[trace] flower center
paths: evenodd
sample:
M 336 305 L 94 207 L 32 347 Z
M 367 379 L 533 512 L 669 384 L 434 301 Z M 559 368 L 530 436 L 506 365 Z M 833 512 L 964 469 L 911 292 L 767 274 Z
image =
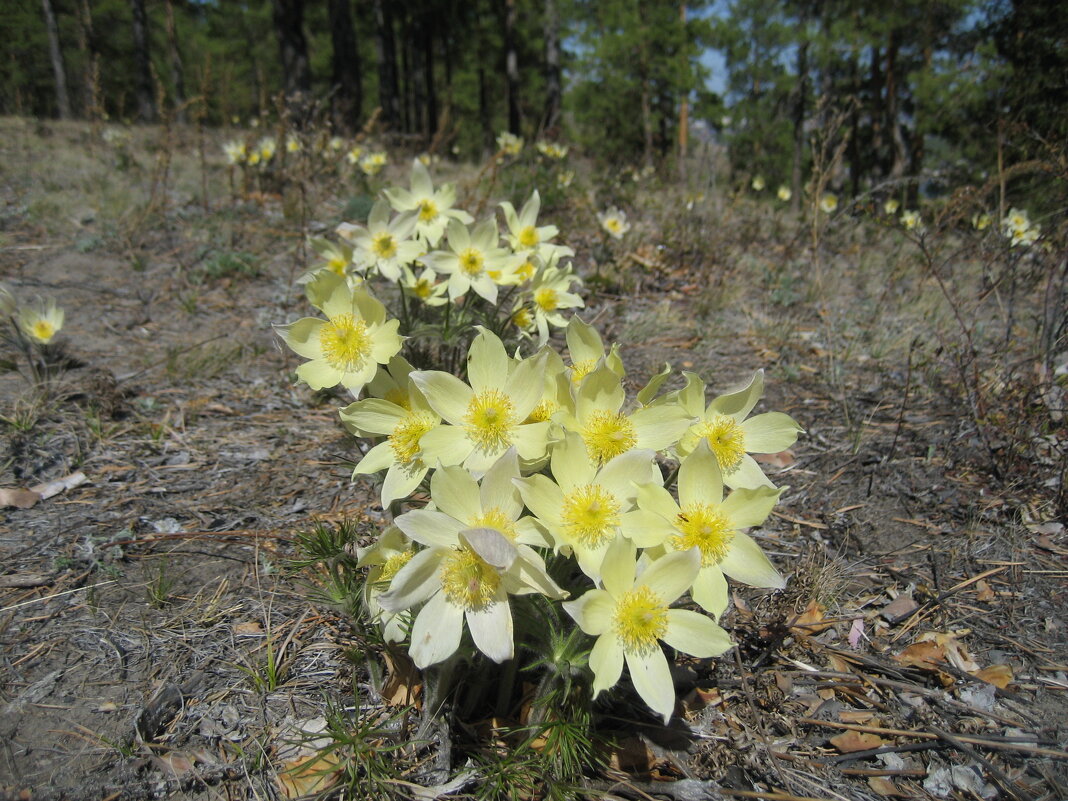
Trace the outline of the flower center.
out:
M 620 233 L 622 226 L 621 221 L 617 218 L 612 217 L 605 220 L 604 225 L 611 233 Z
M 47 343 L 52 339 L 56 332 L 56 328 L 50 321 L 43 319 L 39 319 L 32 324 L 32 336 L 40 342 Z
M 686 551 L 695 546 L 700 549 L 703 567 L 711 566 L 719 563 L 726 554 L 734 537 L 730 519 L 716 506 L 700 503 L 686 505 L 674 522 L 675 527 L 681 533 L 669 539 L 672 547 L 679 551 Z
M 351 314 L 342 314 L 328 321 L 319 332 L 319 341 L 324 359 L 333 368 L 342 371 L 351 371 L 362 367 L 371 352 L 372 343 L 365 321 L 356 318 Z
M 693 430 L 701 438 L 705 439 L 724 473 L 732 473 L 738 468 L 746 452 L 744 431 L 733 417 L 716 413 L 709 419 L 697 424 Z
M 554 400 L 550 399 L 543 399 L 533 409 L 525 422 L 530 423 L 534 423 L 548 421 L 560 406 Z
M 591 548 L 595 548 L 615 535 L 620 519 L 620 505 L 614 496 L 599 484 L 589 484 L 574 489 L 564 497 L 561 519 L 564 529 L 571 538 Z
M 524 330 L 530 328 L 533 324 L 533 318 L 530 311 L 527 307 L 523 306 L 514 311 L 511 318 L 511 322 L 517 327 Z
M 598 361 L 597 359 L 586 359 L 573 364 L 572 367 L 571 379 L 573 384 L 578 385 L 584 377 L 594 370 Z
M 658 595 L 645 585 L 641 585 L 627 592 L 617 601 L 613 622 L 613 629 L 625 651 L 630 653 L 647 654 L 658 647 L 657 641 L 666 635 L 668 626 L 667 617 L 668 607 Z
M 514 543 L 518 535 L 514 520 L 498 507 L 492 507 L 472 520 L 470 524 L 472 528 L 482 527 L 491 528 L 499 532 Z
M 424 411 L 415 411 L 403 418 L 393 429 L 389 437 L 389 441 L 397 462 L 404 466 L 409 466 L 416 462 L 420 449 L 420 440 L 423 435 L 437 426 L 438 421 L 431 413 Z
M 411 559 L 415 554 L 415 550 L 408 550 L 396 553 L 387 558 L 381 567 L 381 571 L 375 583 L 378 584 L 387 584 Z
M 525 226 L 519 233 L 517 238 L 518 242 L 523 249 L 531 249 L 536 247 L 540 242 L 540 238 L 534 226 Z
M 432 295 L 433 285 L 430 280 L 421 278 L 417 280 L 412 290 L 415 295 L 422 300 L 426 300 Z
M 373 237 L 372 244 L 372 251 L 378 258 L 385 259 L 391 259 L 397 255 L 397 244 L 393 236 L 387 232 L 380 232 Z
M 521 281 L 526 281 L 533 277 L 536 271 L 535 265 L 528 259 L 515 270 L 515 275 L 520 278 Z
M 482 272 L 484 264 L 484 256 L 480 250 L 473 248 L 468 248 L 459 253 L 459 262 L 461 270 L 469 276 L 474 277 L 478 276 Z
M 540 287 L 534 294 L 533 299 L 537 306 L 543 311 L 548 313 L 554 311 L 558 308 L 559 298 L 557 291 L 550 287 Z
M 443 590 L 449 602 L 466 610 L 480 609 L 485 606 L 493 599 L 500 584 L 500 576 L 496 570 L 469 548 L 456 549 L 443 560 L 439 573 Z
M 494 452 L 506 450 L 512 443 L 512 430 L 516 423 L 514 409 L 511 399 L 500 390 L 490 389 L 474 395 L 468 405 L 467 413 L 464 418 L 467 434 L 477 447 L 486 452 Z
M 592 413 L 581 432 L 582 437 L 591 459 L 602 465 L 619 455 L 628 451 L 636 445 L 637 440 L 634 425 L 624 413 L 616 413 L 604 410 L 599 410 Z
M 431 223 L 438 217 L 439 211 L 437 206 L 433 200 L 428 198 L 421 201 L 419 208 L 418 218 L 421 223 Z
M 341 276 L 345 276 L 345 270 L 347 263 L 343 257 L 339 256 L 335 256 L 330 258 L 327 264 L 327 268 L 334 273 Z

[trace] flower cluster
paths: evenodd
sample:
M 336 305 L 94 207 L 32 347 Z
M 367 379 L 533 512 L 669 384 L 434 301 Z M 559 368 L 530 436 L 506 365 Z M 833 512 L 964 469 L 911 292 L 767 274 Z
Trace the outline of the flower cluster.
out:
M 376 543 L 360 551 L 360 563 L 369 570 L 362 598 L 389 643 L 407 641 L 415 665 L 426 668 L 473 649 L 497 664 L 517 657 L 517 642 L 533 647 L 523 625 L 539 613 L 586 636 L 585 664 L 593 696 L 618 684 L 626 664 L 631 682 L 646 704 L 667 721 L 674 709 L 675 697 L 662 644 L 702 659 L 729 649 L 730 637 L 717 623 L 729 604 L 727 577 L 758 587 L 781 588 L 785 582 L 747 531 L 765 521 L 782 492 L 764 473 L 752 454 L 781 452 L 793 444 L 801 428 L 785 413 L 753 413 L 764 389 L 762 371 L 734 390 L 708 400 L 702 379 L 683 372 L 677 391 L 661 392 L 671 373 L 667 365 L 632 398 L 625 389 L 626 370 L 617 345 L 607 347 L 596 328 L 560 312 L 583 306 L 555 226 L 538 224 L 539 198 L 537 191 L 519 208 L 501 202 L 502 230 L 495 215 L 479 221 L 457 206 L 453 188 L 434 185 L 424 164 L 414 161 L 409 186 L 387 188 L 363 225 L 342 224 L 339 242 L 313 242 L 325 262 L 305 278 L 307 296 L 326 319 L 309 317 L 278 328 L 287 345 L 307 360 L 296 373 L 314 389 L 343 385 L 356 398 L 339 412 L 344 427 L 357 438 L 376 440 L 355 466 L 353 475 L 381 475 L 380 502 L 395 515 Z M 505 309 L 505 325 L 493 330 L 491 317 L 477 325 L 456 370 L 416 369 L 407 358 L 420 330 L 391 316 L 369 288 L 375 278 L 409 311 L 413 305 L 459 318 L 478 305 Z M 547 344 L 551 327 L 563 327 L 567 350 L 559 352 Z M 501 332 L 531 331 L 525 345 L 505 344 Z M 622 213 L 612 210 L 620 237 L 628 226 Z
M 1012 246 L 1023 246 L 1028 247 L 1034 244 L 1040 236 L 1041 226 L 1030 221 L 1028 212 L 1013 207 L 1002 221 L 1002 232 L 1009 239 Z
M 323 270 L 344 278 L 352 288 L 378 277 L 400 288 L 404 332 L 410 334 L 417 319 L 426 323 L 429 310 L 457 308 L 451 326 L 479 312 L 478 306 L 502 308 L 503 325 L 522 338 L 535 338 L 542 344 L 549 338 L 550 328 L 566 326 L 565 311 L 583 306 L 583 301 L 572 289 L 580 280 L 562 260 L 574 254 L 571 249 L 554 241 L 558 234 L 557 226 L 537 224 L 541 200 L 536 189 L 518 211 L 509 201 L 499 204 L 505 225 L 503 235 L 496 215 L 477 221 L 457 205 L 455 189 L 447 184 L 435 187 L 425 163 L 414 159 L 409 187 L 387 187 L 372 209 L 365 225 L 343 223 L 338 227 L 339 242 L 316 238 L 311 245 L 325 260 L 304 279 L 312 282 Z M 484 316 L 475 321 L 497 326 Z
M 655 396 L 669 374 L 665 368 L 630 402 L 624 389 L 625 370 L 617 348 L 606 349 L 597 331 L 574 316 L 566 328 L 568 360 L 546 346 L 527 356 L 509 355 L 499 337 L 484 329 L 470 345 L 466 381 L 440 370 L 415 370 L 398 356 L 368 385 L 369 395 L 340 411 L 345 426 L 355 435 L 383 437 L 356 466 L 355 474 L 386 473 L 381 492 L 384 507 L 409 498 L 420 485 L 429 484 L 429 504 L 398 515 L 393 532 L 363 554 L 366 565 L 394 565 L 395 569 L 377 571 L 374 598 L 388 640 L 408 639 L 415 664 L 423 669 L 450 657 L 461 645 L 465 625 L 475 647 L 497 663 L 515 657 L 513 605 L 530 595 L 558 602 L 582 631 L 596 639 L 589 656 L 594 695 L 617 684 L 625 662 L 637 692 L 665 721 L 674 710 L 674 694 L 660 642 L 700 658 L 718 655 L 730 646 L 729 635 L 716 623 L 728 605 L 727 576 L 757 587 L 781 588 L 784 581 L 746 530 L 763 523 L 782 492 L 766 477 L 751 454 L 782 451 L 792 445 L 801 429 L 782 413 L 751 414 L 764 390 L 759 371 L 746 385 L 706 403 L 704 382 L 688 373 L 682 390 Z M 664 478 L 664 460 L 677 463 L 677 486 Z M 700 611 L 672 607 L 687 592 Z
M 371 150 L 359 145 L 349 147 L 345 140 L 336 136 L 325 136 L 311 137 L 306 141 L 296 134 L 291 133 L 286 136 L 282 146 L 288 154 L 307 153 L 328 165 L 341 160 L 357 168 L 367 176 L 377 175 L 388 163 L 388 154 L 382 150 Z M 267 135 L 254 142 L 241 139 L 229 140 L 223 144 L 223 153 L 228 165 L 235 167 L 246 167 L 267 170 L 274 164 L 279 147 L 276 137 Z

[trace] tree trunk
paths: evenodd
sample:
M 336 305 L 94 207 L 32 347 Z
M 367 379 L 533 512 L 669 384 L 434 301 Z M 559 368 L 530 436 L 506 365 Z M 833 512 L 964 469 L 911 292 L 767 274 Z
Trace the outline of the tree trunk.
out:
M 173 5 L 173 0 L 165 0 L 167 35 L 171 76 L 172 80 L 177 121 L 184 124 L 186 120 L 184 79 L 184 70 L 179 47 Z
M 791 180 L 791 210 L 795 213 L 799 212 L 802 194 L 804 147 L 805 142 L 804 127 L 807 93 L 808 71 L 808 51 L 809 43 L 806 35 L 798 46 L 797 61 L 797 79 L 793 107 L 793 150 Z
M 400 101 L 397 74 L 397 61 L 393 27 L 392 0 L 374 0 L 374 10 L 376 26 L 377 50 L 379 82 L 379 103 L 383 121 L 386 127 L 396 129 L 400 121 Z
M 85 67 L 83 72 L 82 95 L 82 105 L 83 115 L 93 121 L 100 116 L 99 99 L 99 54 L 97 44 L 94 36 L 92 15 L 89 0 L 80 0 L 77 7 L 78 19 L 78 44 L 83 56 Z
M 273 20 L 278 43 L 283 76 L 284 91 L 290 111 L 298 120 L 302 120 L 310 98 L 311 79 L 306 40 L 303 31 L 304 0 L 272 0 Z
M 889 173 L 890 178 L 900 178 L 904 173 L 906 166 L 906 146 L 902 131 L 902 123 L 898 116 L 897 63 L 898 42 L 894 31 L 891 31 L 886 53 L 886 127 L 890 134 L 892 143 L 892 150 Z
M 68 119 L 72 116 L 65 72 L 65 67 L 59 41 L 58 27 L 52 5 L 50 0 L 42 0 L 42 4 L 46 25 L 49 44 L 49 48 L 56 88 L 56 102 L 59 119 Z
M 423 58 L 424 83 L 426 111 L 426 143 L 428 147 L 437 133 L 438 117 L 438 104 L 434 79 L 434 52 L 433 25 L 424 25 L 422 30 L 423 36 Z
M 332 101 L 334 124 L 340 130 L 350 133 L 356 131 L 362 111 L 361 65 L 351 11 L 351 0 L 329 0 L 329 15 L 332 44 L 332 76 L 333 90 Z
M 138 118 L 143 122 L 154 121 L 156 114 L 151 69 L 147 16 L 144 0 L 130 0 L 132 14 L 134 53 L 136 68 L 135 88 L 138 108 Z
M 520 98 L 520 81 L 517 50 L 515 40 L 515 30 L 517 19 L 517 9 L 516 0 L 504 0 L 505 6 L 503 18 L 503 39 L 505 55 L 505 69 L 507 89 L 508 123 L 509 131 L 518 136 L 521 131 Z
M 553 136 L 560 120 L 562 101 L 562 89 L 559 38 L 559 15 L 555 0 L 544 0 L 545 71 L 546 75 L 546 100 L 542 128 L 549 137 Z

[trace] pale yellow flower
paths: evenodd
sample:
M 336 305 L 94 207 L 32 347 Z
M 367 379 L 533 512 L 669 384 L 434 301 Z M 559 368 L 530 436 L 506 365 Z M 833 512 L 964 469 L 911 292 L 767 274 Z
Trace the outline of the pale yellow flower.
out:
M 765 181 L 763 177 L 758 175 L 753 178 L 751 185 L 753 190 L 757 192 L 763 191 L 766 185 Z
M 763 486 L 752 489 L 737 489 L 725 497 L 721 470 L 707 443 L 703 442 L 680 463 L 677 501 L 658 482 L 641 486 L 637 495 L 637 509 L 629 533 L 632 540 L 655 559 L 658 547 L 664 553 L 698 551 L 701 557 L 700 569 L 693 582 L 693 600 L 718 618 L 728 606 L 728 591 L 724 574 L 755 587 L 782 589 L 785 585 L 781 576 L 751 537 L 744 533 L 744 529 L 760 525 L 766 520 L 783 490 Z
M 593 692 L 594 696 L 618 683 L 625 662 L 635 689 L 645 702 L 667 722 L 674 711 L 675 701 L 674 685 L 667 660 L 660 646 L 661 639 L 672 648 L 699 658 L 718 656 L 731 647 L 729 635 L 708 617 L 694 611 L 670 608 L 672 604 L 689 588 L 700 568 L 701 560 L 697 549 L 664 556 L 638 573 L 634 547 L 625 538 L 618 538 L 608 549 L 602 564 L 601 577 L 603 589 L 593 589 L 574 601 L 564 603 L 563 607 L 585 633 L 597 638 L 589 657 L 589 664 L 594 674 Z
M 407 536 L 425 546 L 394 577 L 387 592 L 377 598 L 383 609 L 396 612 L 422 605 L 412 625 L 410 655 L 420 669 L 442 661 L 458 650 L 465 622 L 476 648 L 498 664 L 514 657 L 513 624 L 508 596 L 518 594 L 541 594 L 557 600 L 568 595 L 546 573 L 543 560 L 525 541 L 528 530 L 540 545 L 542 541 L 535 528 L 525 526 L 519 518 L 523 505 L 513 481 L 520 475 L 515 451 L 508 451 L 487 470 L 480 484 L 462 468 L 441 468 L 431 478 L 431 498 L 436 509 L 416 509 L 398 517 L 395 523 Z
M 502 154 L 509 156 L 516 156 L 521 152 L 525 141 L 511 132 L 506 131 L 498 135 L 496 139 L 498 147 Z
M 603 229 L 615 239 L 622 239 L 625 234 L 631 229 L 631 225 L 627 221 L 625 212 L 620 210 L 615 207 L 611 207 L 606 211 L 597 215 Z
M 23 334 L 31 340 L 39 344 L 49 344 L 63 327 L 65 316 L 63 309 L 56 306 L 55 302 L 50 300 L 47 304 L 27 307 L 23 308 L 18 315 L 18 325 Z
M 838 196 L 832 193 L 826 193 L 820 198 L 819 205 L 820 210 L 828 214 L 834 213 L 838 206 Z
M 356 396 L 373 377 L 381 364 L 386 364 L 401 349 L 402 339 L 398 334 L 399 320 L 386 320 L 386 308 L 362 287 L 351 289 L 344 278 L 325 270 L 307 286 L 306 291 L 313 305 L 325 314 L 328 319 L 304 318 L 288 325 L 276 326 L 278 332 L 293 351 L 310 360 L 297 368 L 297 377 L 316 391 L 342 384 Z
M 777 191 L 777 196 L 780 201 L 785 202 L 789 201 L 792 197 L 792 193 L 790 188 L 782 184 Z
M 444 465 L 463 464 L 468 470 L 480 474 L 513 446 L 523 460 L 530 462 L 543 458 L 548 447 L 549 421 L 528 421 L 543 395 L 543 381 L 547 356 L 543 354 L 517 361 L 508 356 L 500 339 L 488 330 L 482 330 L 472 343 L 468 359 L 468 384 L 448 373 L 436 371 L 418 371 L 411 376 L 432 407 L 448 423 L 424 435 L 421 444 L 424 460 L 438 460 Z

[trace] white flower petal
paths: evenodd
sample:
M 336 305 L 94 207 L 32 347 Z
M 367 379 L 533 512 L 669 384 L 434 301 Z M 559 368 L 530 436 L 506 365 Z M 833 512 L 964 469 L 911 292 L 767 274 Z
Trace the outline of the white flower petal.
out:
M 459 648 L 462 635 L 464 614 L 461 608 L 448 603 L 443 593 L 439 592 L 431 598 L 418 614 L 412 627 L 410 654 L 416 666 L 422 669 L 445 660 Z
M 668 629 L 663 641 L 675 649 L 699 658 L 717 657 L 732 647 L 732 642 L 728 634 L 711 619 L 704 615 L 690 610 L 674 609 L 668 611 Z
M 465 528 L 464 524 L 450 516 L 441 512 L 427 509 L 416 509 L 408 512 L 395 519 L 395 523 L 408 537 L 424 545 L 451 548 L 459 544 L 459 532 Z
M 662 716 L 666 725 L 674 711 L 675 701 L 675 692 L 666 657 L 659 647 L 645 653 L 625 653 L 626 661 L 634 687 L 649 707 Z
M 476 647 L 495 662 L 500 663 L 512 658 L 514 654 L 513 624 L 507 597 L 502 592 L 502 598 L 491 602 L 478 609 L 467 610 L 465 614 L 468 626 Z
M 755 587 L 782 589 L 785 585 L 785 581 L 753 539 L 743 532 L 736 532 L 727 553 L 719 564 L 720 569 L 730 577 Z
M 617 684 L 621 675 L 624 662 L 624 653 L 617 637 L 610 631 L 598 638 L 590 652 L 589 665 L 594 673 L 594 679 L 592 690 L 594 698 L 601 692 L 612 688 Z

